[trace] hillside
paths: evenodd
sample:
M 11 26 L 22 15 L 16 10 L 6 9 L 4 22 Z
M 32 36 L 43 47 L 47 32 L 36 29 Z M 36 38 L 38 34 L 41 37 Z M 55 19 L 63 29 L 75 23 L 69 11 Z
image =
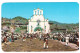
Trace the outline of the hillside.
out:
M 69 24 L 65 23 L 61 23 L 56 21 L 49 21 L 49 23 L 54 23 L 49 27 L 52 29 L 58 28 L 59 29 L 64 29 L 73 30 L 73 28 L 79 28 L 79 23 L 73 24 L 74 23 Z M 16 23 L 20 23 L 24 24 L 28 23 L 28 19 L 24 18 L 20 16 L 19 16 L 12 18 L 13 19 L 7 19 L 9 18 L 5 19 L 7 18 L 3 18 L 4 22 L 5 20 L 8 21 L 9 20 L 10 23 L 10 20 L 12 21 L 11 22 Z M 5 23 L 6 23 L 6 22 L 5 21 Z
M 52 28 L 54 33 L 56 31 L 58 32 L 59 30 L 54 30 L 56 29 L 67 29 L 69 31 L 73 31 L 79 28 L 79 23 L 73 24 L 72 22 L 71 24 L 65 23 L 61 23 L 54 21 L 48 21 L 52 23 L 54 23 L 50 26 L 51 30 Z
M 18 16 L 12 19 L 13 22 L 25 24 L 25 23 L 29 21 L 25 18 Z

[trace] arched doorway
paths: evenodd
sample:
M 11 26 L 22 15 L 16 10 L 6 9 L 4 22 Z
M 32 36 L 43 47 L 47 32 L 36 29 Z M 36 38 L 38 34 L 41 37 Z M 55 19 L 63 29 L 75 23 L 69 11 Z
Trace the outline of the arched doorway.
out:
M 34 30 L 34 32 L 38 31 L 36 32 L 42 32 L 43 29 L 40 27 L 36 27 Z

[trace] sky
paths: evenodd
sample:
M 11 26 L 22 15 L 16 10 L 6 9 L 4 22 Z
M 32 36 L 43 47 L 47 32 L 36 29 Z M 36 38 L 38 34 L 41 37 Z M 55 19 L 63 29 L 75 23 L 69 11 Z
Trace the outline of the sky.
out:
M 43 9 L 43 15 L 47 20 L 47 18 L 51 21 L 55 21 L 63 23 L 78 23 L 79 21 L 79 4 L 76 2 L 25 2 L 21 3 L 17 2 L 19 3 L 13 2 L 15 3 L 3 3 L 1 7 L 1 17 L 2 17 L 6 18 L 4 17 L 9 18 L 13 18 L 17 16 L 19 16 L 23 17 L 27 19 L 31 18 L 31 17 L 33 14 L 33 10 L 39 8 L 39 9 Z

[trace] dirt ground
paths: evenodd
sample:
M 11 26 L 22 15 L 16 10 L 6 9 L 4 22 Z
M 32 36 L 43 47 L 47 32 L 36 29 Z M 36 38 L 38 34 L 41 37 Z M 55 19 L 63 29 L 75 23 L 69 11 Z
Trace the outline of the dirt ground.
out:
M 49 42 L 48 46 L 49 44 L 49 48 L 48 49 L 44 49 L 43 47 L 43 43 L 44 43 L 42 39 L 41 41 L 38 39 L 33 39 L 31 42 L 29 38 L 28 37 L 24 43 L 22 40 L 22 39 L 17 40 L 14 42 L 13 42 L 10 44 L 2 46 L 2 50 L 6 52 L 10 52 L 12 51 L 16 52 L 14 51 L 18 52 L 22 51 L 20 52 L 25 51 L 23 52 L 28 51 L 26 52 L 35 51 L 37 52 L 42 51 L 74 51 L 76 50 L 68 46 L 66 46 L 60 43 L 59 41 L 55 40 L 51 40 L 47 41 Z

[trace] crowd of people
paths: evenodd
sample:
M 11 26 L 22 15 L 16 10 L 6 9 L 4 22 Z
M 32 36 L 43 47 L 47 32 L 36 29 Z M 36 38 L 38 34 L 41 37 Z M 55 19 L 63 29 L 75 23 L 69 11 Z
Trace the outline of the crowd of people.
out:
M 39 39 L 40 41 L 43 40 L 44 41 L 43 46 L 44 50 L 46 48 L 48 48 L 48 41 L 49 39 L 54 40 L 63 41 L 61 42 L 66 42 L 65 46 L 66 45 L 67 46 L 69 42 L 77 44 L 78 48 L 79 46 L 79 33 L 77 32 L 73 34 L 74 33 L 62 33 L 64 32 L 57 33 L 59 32 L 53 33 L 49 33 L 45 34 L 40 32 L 41 33 L 30 33 L 32 34 L 25 33 L 17 34 L 19 33 L 15 33 L 5 32 L 3 30 L 1 35 L 3 36 L 1 37 L 2 43 L 8 44 L 6 43 L 9 42 L 14 42 L 16 40 L 20 39 L 21 37 L 22 41 L 26 41 L 27 38 L 29 38 L 31 42 L 33 39 Z
M 13 42 L 21 37 L 20 36 L 20 35 L 16 33 L 13 33 L 2 31 L 2 32 L 1 36 L 2 34 L 1 38 L 1 42 L 7 44 L 7 42 Z

